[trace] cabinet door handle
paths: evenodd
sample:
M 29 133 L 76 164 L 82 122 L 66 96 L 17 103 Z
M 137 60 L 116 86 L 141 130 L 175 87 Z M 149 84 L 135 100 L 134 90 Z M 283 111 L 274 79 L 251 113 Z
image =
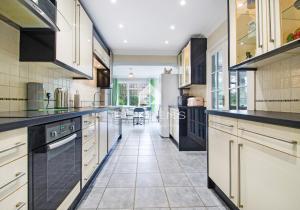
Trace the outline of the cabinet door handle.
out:
M 258 38 L 258 46 L 259 48 L 263 48 L 262 37 L 261 21 L 262 23 L 261 16 L 261 0 L 258 0 L 257 3 L 257 18 L 258 24 L 257 22 Z
M 76 8 L 77 4 L 77 0 L 74 0 L 75 6 L 75 18 L 74 20 L 75 24 L 74 28 L 75 26 L 75 51 L 73 60 L 73 64 L 76 64 L 77 60 L 77 23 L 76 25 L 77 21 L 77 12 Z M 74 42 L 73 43 L 74 45 Z
M 243 144 L 238 144 L 238 206 L 239 208 L 243 208 L 243 206 L 241 202 L 241 149 L 243 146 Z
M 23 208 L 26 204 L 25 202 L 18 202 L 16 205 L 16 210 L 19 210 Z
M 295 145 L 299 144 L 298 143 L 298 142 L 294 140 L 290 141 L 282 139 L 281 139 L 274 137 L 270 136 L 255 132 L 242 128 L 239 128 L 239 130 L 250 133 L 258 135 L 269 138 L 279 141 L 290 144 Z
M 78 45 L 78 61 L 77 65 L 79 66 L 81 61 L 80 62 L 81 58 L 79 57 L 81 57 L 80 52 L 81 48 L 80 44 L 81 40 L 80 30 L 81 32 L 81 7 L 80 3 L 77 5 L 79 9 L 79 15 L 78 13 L 79 17 L 78 18 L 79 22 L 78 27 L 79 28 L 78 32 L 79 30 L 78 34 L 79 38 L 78 36 L 79 43 L 78 41 L 79 44 Z
M 229 125 L 217 122 L 213 121 L 211 121 L 212 123 L 223 126 L 231 128 L 235 127 L 233 125 Z
M 13 183 L 22 177 L 26 175 L 26 173 L 24 172 L 18 172 L 17 174 L 16 172 L 15 178 L 14 178 L 5 184 L 0 187 L 0 191 L 1 190 Z
M 274 29 L 274 25 L 272 19 L 273 16 L 274 18 L 274 14 L 272 14 L 272 11 L 274 11 L 274 4 L 273 6 L 273 9 L 271 9 L 271 3 L 273 2 L 273 5 L 274 3 L 273 0 L 268 0 L 269 17 L 269 41 L 273 43 L 275 42 Z
M 232 156 L 232 145 L 234 142 L 235 141 L 231 140 L 229 142 L 229 196 L 232 200 L 234 197 L 232 194 L 232 160 L 231 162 Z
M 11 147 L 0 151 L 0 154 L 3 153 L 7 152 L 14 149 L 22 146 L 26 144 L 26 143 L 17 142 L 14 146 Z

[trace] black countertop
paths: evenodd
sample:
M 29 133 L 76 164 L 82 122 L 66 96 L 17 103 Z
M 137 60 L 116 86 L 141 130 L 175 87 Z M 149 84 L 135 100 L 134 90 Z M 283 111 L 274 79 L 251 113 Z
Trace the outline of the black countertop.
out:
M 300 113 L 275 112 L 265 111 L 250 111 L 246 110 L 236 111 L 225 111 L 211 110 L 207 110 L 206 113 L 212 115 L 216 115 L 235 118 L 237 119 L 241 119 L 246 120 L 272 124 L 296 128 L 300 128 Z
M 78 117 L 87 114 L 92 113 L 96 113 L 104 111 L 111 109 L 116 109 L 119 107 L 99 107 L 97 108 L 81 108 L 75 109 L 73 108 L 65 110 L 58 110 L 36 111 L 30 111 L 4 112 L 0 112 L 0 132 L 19 128 L 26 127 L 58 121 L 70 118 Z

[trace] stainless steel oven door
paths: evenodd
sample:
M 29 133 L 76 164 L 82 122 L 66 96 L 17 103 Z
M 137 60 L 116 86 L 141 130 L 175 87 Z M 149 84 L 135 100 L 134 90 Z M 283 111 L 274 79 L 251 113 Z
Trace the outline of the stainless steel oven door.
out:
M 42 209 L 45 210 L 52 210 L 58 207 L 81 179 L 81 131 L 58 140 L 49 144 L 33 150 L 30 159 L 31 163 L 30 176 L 30 183 L 31 202 L 30 200 L 31 209 L 38 210 Z

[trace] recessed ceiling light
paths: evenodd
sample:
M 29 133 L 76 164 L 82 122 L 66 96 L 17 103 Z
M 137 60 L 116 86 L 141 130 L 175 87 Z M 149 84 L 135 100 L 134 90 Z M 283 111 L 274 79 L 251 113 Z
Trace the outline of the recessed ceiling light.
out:
M 134 75 L 131 71 L 128 76 L 129 78 L 133 78 Z
M 185 6 L 186 4 L 186 0 L 181 0 L 180 3 L 181 6 Z
M 171 30 L 175 30 L 175 25 L 171 25 L 170 28 Z
M 126 40 L 123 41 L 125 44 L 129 42 Z
M 165 44 L 169 44 L 169 41 L 167 40 L 164 41 Z
M 123 24 L 119 24 L 119 28 L 122 29 L 124 28 L 124 25 Z
M 116 0 L 110 0 L 111 2 L 112 3 L 114 4 L 118 1 Z

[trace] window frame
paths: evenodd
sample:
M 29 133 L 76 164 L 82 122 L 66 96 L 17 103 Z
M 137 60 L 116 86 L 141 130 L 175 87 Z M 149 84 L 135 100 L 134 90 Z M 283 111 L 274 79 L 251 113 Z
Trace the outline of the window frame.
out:
M 140 101 L 140 96 L 138 95 L 139 100 L 138 101 L 138 105 L 130 105 L 130 99 L 131 95 L 130 94 L 130 90 L 137 90 L 138 92 L 140 91 L 139 88 L 130 88 L 130 84 L 146 84 L 144 85 L 148 86 L 148 93 L 150 97 L 151 93 L 151 88 L 149 87 L 150 83 L 149 79 L 121 79 L 119 80 L 118 81 L 118 85 L 121 84 L 126 84 L 127 94 L 127 104 L 125 105 L 120 105 L 119 102 L 119 96 L 120 90 L 118 90 L 117 95 L 117 106 L 131 107 L 136 106 L 141 106 Z M 151 97 L 148 98 L 148 105 L 146 106 L 150 106 L 151 104 Z
M 229 78 L 228 76 L 229 87 L 228 92 L 229 90 L 229 110 L 247 110 L 248 108 L 248 104 L 247 106 L 248 98 L 248 88 L 247 90 L 249 83 L 248 85 L 248 80 L 247 71 L 229 71 Z M 247 101 L 246 100 L 246 106 L 241 106 L 240 102 L 241 100 L 240 95 L 241 97 L 240 90 L 243 88 L 245 88 L 246 92 L 246 97 Z M 231 101 L 232 96 L 231 94 L 231 90 L 233 90 L 235 89 L 236 98 L 236 102 L 235 106 L 232 106 Z M 236 78 L 236 86 L 231 88 L 231 83 L 232 85 L 231 78 L 231 74 L 234 73 Z M 242 85 L 241 87 L 240 82 L 242 72 L 243 73 L 245 73 L 245 77 L 247 82 L 246 81 L 246 85 Z
M 224 57 L 222 51 L 223 50 L 218 50 L 211 54 L 211 57 L 212 71 L 210 72 L 211 82 L 211 88 L 210 92 L 211 96 L 211 105 L 212 109 L 217 110 L 223 110 L 225 105 L 224 81 L 224 75 L 225 71 L 224 66 Z M 219 63 L 219 56 L 222 56 L 222 63 L 220 66 Z M 221 85 L 219 82 L 219 78 L 222 77 L 222 81 Z M 220 99 L 222 101 L 222 105 L 221 107 L 219 103 Z M 220 94 L 218 93 L 221 93 L 222 97 L 221 99 L 219 98 Z M 216 98 L 214 101 L 214 96 L 216 96 Z M 214 83 L 215 81 L 215 85 L 213 85 Z M 213 70 L 215 68 L 216 68 L 214 71 Z M 215 105 L 214 103 L 215 101 Z

